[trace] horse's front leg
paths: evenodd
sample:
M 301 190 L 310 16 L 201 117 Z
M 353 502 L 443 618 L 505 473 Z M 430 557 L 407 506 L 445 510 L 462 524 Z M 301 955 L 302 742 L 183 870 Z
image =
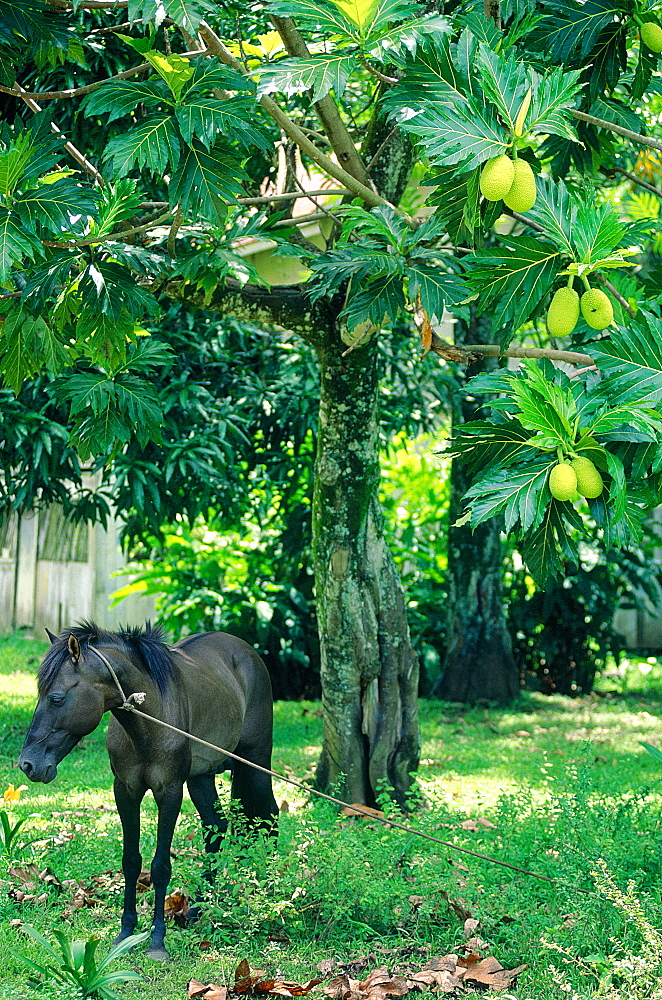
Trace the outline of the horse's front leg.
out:
M 140 805 L 146 789 L 136 792 L 132 791 L 116 778 L 114 784 L 114 794 L 123 832 L 122 868 L 125 882 L 124 901 L 120 932 L 115 944 L 134 933 L 137 923 L 136 897 L 137 883 L 142 867 L 142 860 L 139 849 L 140 829 Z
M 154 906 L 154 919 L 150 944 L 146 954 L 149 958 L 159 961 L 168 961 L 169 955 L 164 946 L 164 940 L 166 928 L 164 913 L 165 898 L 172 871 L 170 852 L 173 834 L 182 803 L 183 793 L 183 781 L 173 781 L 155 793 L 158 811 L 157 846 L 151 868 L 151 877 L 155 893 Z

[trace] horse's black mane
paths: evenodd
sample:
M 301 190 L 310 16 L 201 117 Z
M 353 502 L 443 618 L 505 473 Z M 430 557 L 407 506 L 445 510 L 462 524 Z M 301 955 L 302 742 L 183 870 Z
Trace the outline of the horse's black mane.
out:
M 84 620 L 63 631 L 47 652 L 40 667 L 38 675 L 38 687 L 40 695 L 49 688 L 68 655 L 68 639 L 72 633 L 79 642 L 84 656 L 88 646 L 100 646 L 113 647 L 128 653 L 133 653 L 138 660 L 138 664 L 151 677 L 161 692 L 165 692 L 172 674 L 172 663 L 166 643 L 164 630 L 159 626 L 152 626 L 149 621 L 143 626 L 125 626 L 114 632 L 101 629 L 94 622 Z

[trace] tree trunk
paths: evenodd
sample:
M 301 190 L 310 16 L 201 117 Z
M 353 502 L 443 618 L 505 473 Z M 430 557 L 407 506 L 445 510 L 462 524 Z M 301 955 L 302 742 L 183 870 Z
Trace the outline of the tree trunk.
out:
M 418 659 L 410 641 L 404 592 L 384 536 L 382 513 L 379 504 L 378 352 L 376 336 L 345 356 L 337 315 L 342 306 L 342 297 L 310 304 L 303 288 L 275 286 L 269 290 L 228 281 L 207 300 L 199 290 L 182 292 L 173 284 L 167 291 L 182 302 L 269 326 L 275 324 L 297 332 L 317 349 L 320 365 L 320 415 L 313 506 L 313 543 L 324 726 L 324 742 L 317 772 L 317 784 L 351 801 L 373 806 L 380 791 L 386 789 L 401 806 L 412 806 L 411 791 L 419 757 L 418 703 Z M 396 194 L 403 181 L 404 171 L 394 171 Z
M 472 482 L 459 462 L 453 460 L 451 475 L 450 523 L 448 549 L 449 587 L 449 612 L 447 653 L 441 676 L 432 689 L 434 695 L 445 700 L 474 704 L 478 699 L 505 703 L 515 697 L 519 690 L 519 679 L 505 617 L 502 584 L 502 544 L 498 522 L 493 518 L 473 530 L 468 526 L 453 527 L 463 512 L 462 497 Z M 456 323 L 456 343 L 490 343 L 490 322 L 480 317 L 468 325 Z M 478 418 L 484 398 L 462 396 L 454 402 L 453 425 Z M 485 359 L 479 363 L 481 370 L 497 367 L 497 359 Z M 479 373 L 473 366 L 470 375 Z
M 323 749 L 317 772 L 318 783 L 350 801 L 375 806 L 377 793 L 388 788 L 397 802 L 406 806 L 419 756 L 419 741 L 417 711 L 418 661 L 410 642 L 403 589 L 383 534 L 383 517 L 379 506 L 378 357 L 376 338 L 342 358 L 345 347 L 337 330 L 329 330 L 318 348 L 321 373 L 320 415 L 313 515 L 313 535 L 325 729 Z

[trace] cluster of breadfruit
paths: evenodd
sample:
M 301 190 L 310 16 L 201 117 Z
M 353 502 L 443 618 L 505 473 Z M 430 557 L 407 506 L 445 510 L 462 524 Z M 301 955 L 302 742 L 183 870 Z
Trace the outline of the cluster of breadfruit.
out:
M 574 330 L 579 318 L 580 311 L 585 321 L 592 329 L 603 330 L 613 322 L 614 316 L 612 304 L 606 293 L 599 289 L 590 288 L 586 282 L 587 288 L 580 297 L 571 284 L 558 289 L 553 297 L 548 310 L 546 320 L 549 333 L 557 337 L 567 336 Z
M 548 484 L 552 496 L 561 501 L 567 501 L 573 499 L 578 494 L 588 499 L 594 499 L 600 496 L 603 490 L 603 481 L 599 471 L 590 459 L 583 456 L 577 456 L 569 462 L 560 462 L 551 469 Z
M 503 154 L 487 161 L 481 171 L 479 185 L 483 197 L 490 201 L 503 200 L 506 206 L 515 212 L 527 212 L 534 206 L 536 199 L 536 185 L 534 173 L 529 163 L 525 160 Z

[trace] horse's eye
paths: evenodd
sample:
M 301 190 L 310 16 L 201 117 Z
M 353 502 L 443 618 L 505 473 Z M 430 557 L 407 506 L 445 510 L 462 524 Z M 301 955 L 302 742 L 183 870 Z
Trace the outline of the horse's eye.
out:
M 65 696 L 61 694 L 52 694 L 49 696 L 49 700 L 52 706 L 59 706 L 63 704 L 65 699 Z

